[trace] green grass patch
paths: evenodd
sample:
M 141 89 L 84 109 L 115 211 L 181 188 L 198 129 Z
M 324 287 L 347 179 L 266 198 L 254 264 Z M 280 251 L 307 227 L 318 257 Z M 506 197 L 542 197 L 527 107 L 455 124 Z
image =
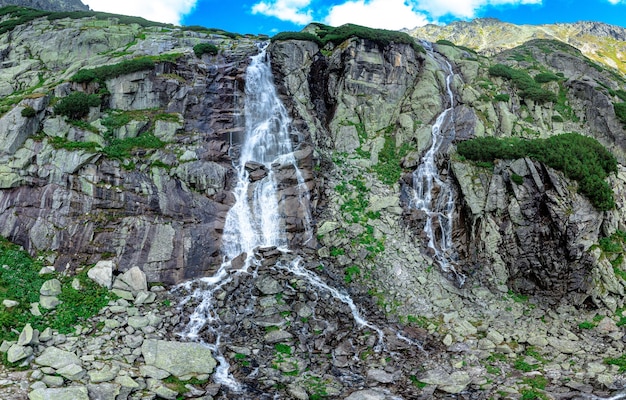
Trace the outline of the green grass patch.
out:
M 495 95 L 493 100 L 496 102 L 508 102 L 510 99 L 510 95 L 506 93 L 502 93 Z
M 86 269 L 75 276 L 60 276 L 55 273 L 39 276 L 39 271 L 43 266 L 42 262 L 32 258 L 25 250 L 3 238 L 0 238 L 0 265 L 7 265 L 9 268 L 0 268 L 0 298 L 18 301 L 18 306 L 11 308 L 0 307 L 0 340 L 15 340 L 18 334 L 26 324 L 30 323 L 34 328 L 42 331 L 48 326 L 64 334 L 72 332 L 75 325 L 98 313 L 114 296 L 88 278 Z M 42 316 L 35 316 L 30 313 L 30 304 L 39 301 L 39 291 L 44 282 L 54 278 L 60 279 L 62 286 L 62 293 L 57 297 L 63 302 L 54 310 L 48 311 L 41 308 Z M 75 290 L 71 284 L 74 278 L 78 279 L 81 285 L 81 290 Z
M 517 138 L 498 139 L 493 137 L 478 138 L 462 142 L 457 145 L 457 150 L 460 155 L 471 161 L 492 162 L 497 159 L 516 159 L 528 157 L 541 162 L 555 169 L 563 171 L 568 178 L 578 181 L 579 185 L 578 190 L 587 197 L 596 208 L 603 211 L 613 209 L 615 205 L 612 188 L 604 180 L 611 172 L 617 172 L 617 162 L 614 156 L 595 139 L 575 133 L 567 133 L 544 139 L 534 139 L 530 140 Z
M 626 353 L 618 358 L 608 358 L 604 359 L 604 362 L 609 365 L 615 365 L 619 367 L 618 373 L 626 372 Z
M 626 124 L 626 102 L 621 102 L 623 103 L 615 103 L 613 104 L 616 117 L 618 118 L 618 120 L 624 124 Z
M 402 173 L 402 169 L 400 165 L 401 160 L 408 152 L 411 148 L 411 145 L 407 143 L 403 143 L 399 150 L 397 147 L 395 137 L 389 134 L 385 134 L 385 143 L 378 155 L 378 163 L 372 167 L 372 168 L 382 182 L 392 187 L 400 178 Z
M 345 269 L 344 281 L 347 285 L 354 281 L 355 277 L 361 274 L 361 269 L 357 266 L 350 266 Z
M 109 158 L 121 160 L 130 157 L 132 150 L 137 149 L 161 149 L 167 144 L 155 136 L 150 132 L 145 133 L 133 138 L 117 139 L 118 138 L 112 139 L 108 145 L 101 150 Z
M 70 141 L 65 138 L 61 137 L 52 137 L 49 142 L 55 149 L 63 149 L 71 151 L 84 150 L 90 152 L 96 152 L 99 147 L 99 144 L 94 142 L 84 142 Z

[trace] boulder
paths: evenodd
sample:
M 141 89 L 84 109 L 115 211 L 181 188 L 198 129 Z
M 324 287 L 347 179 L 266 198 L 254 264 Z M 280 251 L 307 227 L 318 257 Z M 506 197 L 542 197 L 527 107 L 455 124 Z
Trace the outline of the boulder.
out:
M 89 278 L 101 286 L 111 289 L 112 283 L 113 272 L 115 268 L 114 262 L 110 260 L 102 260 L 97 262 L 95 266 L 89 270 L 87 274 Z
M 89 397 L 87 388 L 83 386 L 71 386 L 73 387 L 39 389 L 32 391 L 29 395 L 29 400 L 89 400 Z
M 166 371 L 177 377 L 195 374 L 211 374 L 216 365 L 216 362 L 213 357 L 210 349 L 198 343 L 188 343 L 150 339 L 144 341 L 141 347 L 141 351 L 147 365 L 152 366 Z
M 55 369 L 59 369 L 67 366 L 72 364 L 81 365 L 81 361 L 74 353 L 67 351 L 54 347 L 47 347 L 40 356 L 35 359 L 35 363 L 41 366 L 46 366 L 51 367 Z

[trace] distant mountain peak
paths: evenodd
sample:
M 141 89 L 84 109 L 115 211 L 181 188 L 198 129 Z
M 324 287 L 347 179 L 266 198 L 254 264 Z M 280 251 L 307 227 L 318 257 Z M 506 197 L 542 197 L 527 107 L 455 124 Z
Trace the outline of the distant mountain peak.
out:
M 520 45 L 534 39 L 551 39 L 561 41 L 578 49 L 588 57 L 626 74 L 626 28 L 595 21 L 582 21 L 574 23 L 566 23 L 535 25 L 518 25 L 506 22 L 493 18 L 480 18 L 470 21 L 459 21 L 444 25 L 428 25 L 409 30 L 409 34 L 417 38 L 435 42 L 442 39 L 448 40 L 458 45 L 469 47 L 485 55 L 493 55 Z
M 49 11 L 88 11 L 89 9 L 88 5 L 83 4 L 81 0 L 0 0 L 0 7 L 3 7 L 11 5 L 26 7 Z

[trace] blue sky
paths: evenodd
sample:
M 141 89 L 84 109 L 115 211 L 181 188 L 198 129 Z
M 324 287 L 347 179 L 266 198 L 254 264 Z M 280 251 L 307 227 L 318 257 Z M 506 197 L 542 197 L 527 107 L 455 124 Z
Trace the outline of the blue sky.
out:
M 141 16 L 153 20 L 188 25 L 201 25 L 241 33 L 261 33 L 271 35 L 281 31 L 298 31 L 308 23 L 314 21 L 336 26 L 346 23 L 354 23 L 377 28 L 390 29 L 411 28 L 429 23 L 445 24 L 457 20 L 468 20 L 479 17 L 492 17 L 518 24 L 536 24 L 593 20 L 626 27 L 626 0 L 408 0 L 192 0 L 82 0 L 94 10 Z

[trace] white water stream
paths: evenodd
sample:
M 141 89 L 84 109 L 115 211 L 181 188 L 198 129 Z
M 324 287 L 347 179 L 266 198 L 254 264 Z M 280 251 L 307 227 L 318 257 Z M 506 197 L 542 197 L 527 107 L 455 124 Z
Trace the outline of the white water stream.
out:
M 464 284 L 465 276 L 456 270 L 455 263 L 457 257 L 453 247 L 452 236 L 454 205 L 455 198 L 452 186 L 439 172 L 437 165 L 437 157 L 443 149 L 447 145 L 455 138 L 454 115 L 454 94 L 451 86 L 454 78 L 454 73 L 450 64 L 446 59 L 435 53 L 429 43 L 423 43 L 429 55 L 441 68 L 445 75 L 446 90 L 447 96 L 446 102 L 448 105 L 438 117 L 432 127 L 432 142 L 431 146 L 423 157 L 420 165 L 413 173 L 413 197 L 410 203 L 410 207 L 423 211 L 426 218 L 424 230 L 429 239 L 428 246 L 434 253 L 434 258 L 444 272 L 453 274 L 459 286 Z
M 245 133 L 239 158 L 235 163 L 238 179 L 234 192 L 236 201 L 227 216 L 222 241 L 223 263 L 214 276 L 182 285 L 189 292 L 194 291 L 180 302 L 181 307 L 190 302 L 198 303 L 181 335 L 192 340 L 201 341 L 207 331 L 214 339 L 214 343 L 203 343 L 211 349 L 218 363 L 214 378 L 215 382 L 226 386 L 235 392 L 241 392 L 244 387 L 229 373 L 230 365 L 218 348 L 222 339 L 221 321 L 217 312 L 215 295 L 238 274 L 248 274 L 251 266 L 255 261 L 252 250 L 259 247 L 276 247 L 287 252 L 288 241 L 280 211 L 278 193 L 277 170 L 286 166 L 294 169 L 299 191 L 298 196 L 303 208 L 306 237 L 312 238 L 311 218 L 309 206 L 309 193 L 293 152 L 291 137 L 291 121 L 285 108 L 276 92 L 266 47 L 263 47 L 258 55 L 253 57 L 246 71 L 245 103 Z M 336 299 L 348 305 L 358 326 L 370 328 L 377 333 L 381 345 L 383 337 L 383 331 L 362 318 L 355 304 L 349 296 L 327 285 L 316 275 L 302 266 L 299 258 L 287 265 L 280 264 L 276 266 L 307 280 L 311 286 L 328 292 Z M 262 165 L 268 174 L 261 179 L 251 182 L 247 164 Z M 249 255 L 241 269 L 233 270 L 232 260 L 243 253 Z M 191 289 L 197 282 L 201 283 L 200 288 Z

